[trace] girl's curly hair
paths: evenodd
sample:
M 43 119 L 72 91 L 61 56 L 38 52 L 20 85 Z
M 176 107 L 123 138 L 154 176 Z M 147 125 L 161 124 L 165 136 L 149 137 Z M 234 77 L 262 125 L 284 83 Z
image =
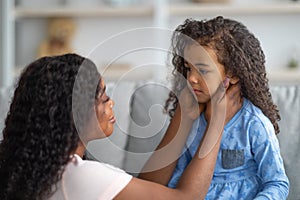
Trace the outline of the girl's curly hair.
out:
M 3 139 L 0 145 L 0 200 L 21 200 L 47 199 L 56 189 L 56 183 L 61 179 L 65 166 L 71 160 L 70 156 L 75 152 L 80 140 L 73 118 L 73 112 L 85 115 L 93 110 L 95 103 L 95 98 L 104 91 L 100 85 L 101 77 L 92 61 L 75 54 L 67 54 L 59 56 L 41 58 L 28 65 L 22 73 L 15 91 L 5 123 L 5 127 L 3 131 Z M 89 96 L 90 101 L 86 101 L 81 105 L 72 105 L 72 98 L 80 98 L 79 94 Z M 77 76 L 80 68 L 84 68 L 85 70 L 80 71 L 81 75 L 79 79 Z M 82 118 L 80 123 L 84 124 L 87 119 Z M 72 89 L 76 90 L 75 95 Z
M 172 36 L 171 53 L 172 51 L 172 63 L 174 68 L 172 73 L 174 77 L 173 82 L 173 92 L 169 92 L 169 97 L 166 102 L 165 107 L 171 117 L 173 116 L 178 103 L 177 97 L 185 84 L 185 83 L 180 80 L 183 75 L 187 79 L 187 71 L 184 65 L 184 58 L 183 56 L 184 48 L 192 42 L 190 41 L 197 41 L 200 45 L 209 47 L 215 50 L 218 60 L 218 62 L 224 65 L 225 73 L 239 78 L 242 96 L 246 97 L 248 99 L 255 105 L 260 108 L 265 115 L 270 119 L 275 129 L 275 134 L 279 133 L 278 121 L 281 119 L 277 107 L 273 102 L 269 88 L 265 67 L 265 56 L 258 40 L 243 24 L 236 21 L 219 16 L 207 21 L 197 21 L 192 19 L 188 19 L 181 25 L 177 27 Z

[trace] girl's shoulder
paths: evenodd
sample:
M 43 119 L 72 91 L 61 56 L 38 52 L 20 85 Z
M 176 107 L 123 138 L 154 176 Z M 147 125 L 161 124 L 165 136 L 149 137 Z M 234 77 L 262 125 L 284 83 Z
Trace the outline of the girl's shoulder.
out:
M 261 133 L 265 132 L 266 134 L 267 135 L 271 136 L 275 135 L 275 131 L 272 123 L 269 118 L 265 115 L 264 114 L 261 109 L 256 106 L 250 101 L 248 99 L 244 99 L 246 100 L 246 105 L 244 106 L 243 119 L 244 123 L 248 128 L 246 129 L 251 130 L 253 130 L 249 132 L 253 132 Z
M 256 119 L 257 121 L 261 121 L 263 123 L 269 123 L 270 121 L 267 116 L 265 116 L 261 109 L 255 105 L 249 100 L 246 98 L 244 98 L 244 101 L 242 109 L 243 109 L 243 115 L 252 119 Z

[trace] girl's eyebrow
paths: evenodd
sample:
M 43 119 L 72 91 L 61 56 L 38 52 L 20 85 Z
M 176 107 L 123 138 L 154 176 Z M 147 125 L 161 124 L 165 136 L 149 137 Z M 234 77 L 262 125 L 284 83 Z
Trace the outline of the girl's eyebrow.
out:
M 197 62 L 197 63 L 191 65 L 197 66 L 195 67 L 209 67 L 209 65 L 201 62 Z M 190 63 L 186 60 L 184 60 L 184 64 L 188 64 Z
M 194 66 L 201 67 L 209 67 L 209 65 L 204 63 L 195 63 Z

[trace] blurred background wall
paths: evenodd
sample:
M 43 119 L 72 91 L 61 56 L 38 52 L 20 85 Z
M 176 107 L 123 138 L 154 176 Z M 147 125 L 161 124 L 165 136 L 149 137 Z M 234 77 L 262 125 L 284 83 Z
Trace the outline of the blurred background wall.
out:
M 166 59 L 166 53 L 144 47 L 156 47 L 168 49 L 171 32 L 187 18 L 191 17 L 197 19 L 211 18 L 220 15 L 241 21 L 259 38 L 266 55 L 268 71 L 274 72 L 271 80 L 298 81 L 299 70 L 290 71 L 288 66 L 291 60 L 299 57 L 300 45 L 300 27 L 298 23 L 300 16 L 300 5 L 297 1 L 286 0 L 212 0 L 207 3 L 196 3 L 191 0 L 109 0 L 88 0 L 84 1 L 76 0 L 2 0 L 1 5 L 2 15 L 6 15 L 6 23 L 1 28 L 6 37 L 1 36 L 8 46 L 1 48 L 1 60 L 8 60 L 1 63 L 1 82 L 13 82 L 22 68 L 38 56 L 38 52 L 42 43 L 49 38 L 49 20 L 55 18 L 69 18 L 74 21 L 75 29 L 70 44 L 74 52 L 91 57 L 101 69 L 107 69 L 107 63 L 112 63 L 110 73 L 107 72 L 107 79 L 117 79 L 121 77 L 131 79 L 146 79 L 157 78 L 164 79 L 167 71 L 164 63 Z M 160 27 L 164 30 L 135 31 L 131 29 L 140 29 L 144 27 Z M 137 69 L 141 69 L 133 73 L 123 76 L 128 70 Z M 138 50 L 139 46 L 143 48 Z

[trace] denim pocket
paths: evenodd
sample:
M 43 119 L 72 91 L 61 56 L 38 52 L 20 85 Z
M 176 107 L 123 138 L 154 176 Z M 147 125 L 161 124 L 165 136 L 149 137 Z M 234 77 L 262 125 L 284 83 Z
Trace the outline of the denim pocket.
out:
M 244 151 L 243 149 L 239 150 L 223 149 L 222 150 L 222 165 L 224 169 L 232 169 L 243 165 L 244 163 Z

